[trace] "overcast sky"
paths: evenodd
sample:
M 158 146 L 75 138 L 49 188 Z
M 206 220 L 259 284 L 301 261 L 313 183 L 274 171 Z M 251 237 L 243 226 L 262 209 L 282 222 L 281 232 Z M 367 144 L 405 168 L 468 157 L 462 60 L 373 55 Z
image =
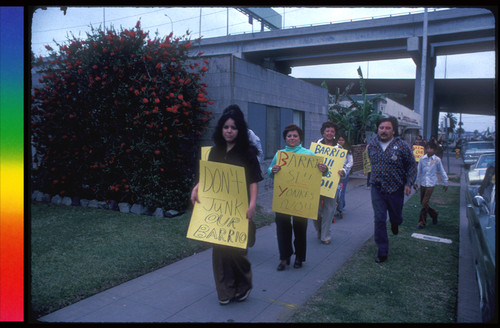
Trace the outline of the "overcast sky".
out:
M 260 32 L 261 27 L 259 22 L 249 23 L 248 17 L 234 8 L 218 7 L 101 7 L 68 7 L 66 14 L 57 7 L 49 7 L 45 10 L 39 9 L 34 13 L 32 21 L 32 50 L 36 56 L 46 54 L 45 45 L 55 46 L 53 40 L 63 44 L 72 33 L 78 38 L 85 39 L 91 25 L 96 28 L 104 26 L 109 29 L 111 25 L 117 30 L 134 27 L 137 21 L 141 21 L 142 30 L 149 31 L 151 38 L 158 32 L 160 36 L 173 32 L 175 36 L 182 36 L 189 30 L 193 39 L 199 37 L 205 38 L 235 34 Z M 272 7 L 282 18 L 282 25 L 286 28 L 342 22 L 353 20 L 367 19 L 424 12 L 424 8 L 384 7 L 367 8 L 363 7 L 286 7 Z M 415 65 L 411 59 L 399 59 L 401 60 L 379 61 L 300 67 L 292 68 L 292 76 L 300 78 L 357 78 L 356 70 L 360 65 L 366 78 L 415 78 Z M 435 78 L 495 78 L 495 52 L 485 52 L 472 54 L 438 57 L 435 72 Z M 491 132 L 495 130 L 495 117 L 463 114 L 464 129 L 484 131 L 488 126 Z M 429 11 L 436 10 L 429 7 Z

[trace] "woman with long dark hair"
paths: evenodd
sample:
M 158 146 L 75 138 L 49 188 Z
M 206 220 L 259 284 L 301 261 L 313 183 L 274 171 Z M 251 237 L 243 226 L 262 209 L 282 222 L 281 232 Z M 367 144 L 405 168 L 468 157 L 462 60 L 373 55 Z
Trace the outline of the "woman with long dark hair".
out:
M 246 216 L 251 221 L 255 214 L 258 186 L 258 182 L 263 180 L 259 163 L 257 157 L 257 149 L 250 143 L 247 130 L 247 126 L 242 113 L 237 105 L 231 105 L 224 111 L 217 124 L 213 137 L 214 145 L 211 149 L 208 157 L 209 161 L 225 163 L 244 167 L 249 199 L 249 205 Z M 252 288 L 252 279 L 251 264 L 247 257 L 247 250 L 238 248 L 220 245 L 213 245 L 212 262 L 214 278 L 220 304 L 224 305 L 234 300 L 241 302 L 247 298 Z M 191 196 L 192 203 L 198 202 L 198 183 L 193 189 Z

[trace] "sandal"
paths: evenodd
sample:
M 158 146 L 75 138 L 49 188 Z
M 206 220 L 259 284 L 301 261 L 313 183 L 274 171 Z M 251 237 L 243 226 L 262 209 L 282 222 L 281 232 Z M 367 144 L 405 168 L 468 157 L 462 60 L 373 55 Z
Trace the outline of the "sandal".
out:
M 301 260 L 297 258 L 295 260 L 294 266 L 292 267 L 297 268 L 301 268 L 302 266 L 302 260 Z
M 285 269 L 286 265 L 289 265 L 290 264 L 290 260 L 288 257 L 288 259 L 280 261 L 280 262 L 277 268 L 278 271 L 283 271 Z

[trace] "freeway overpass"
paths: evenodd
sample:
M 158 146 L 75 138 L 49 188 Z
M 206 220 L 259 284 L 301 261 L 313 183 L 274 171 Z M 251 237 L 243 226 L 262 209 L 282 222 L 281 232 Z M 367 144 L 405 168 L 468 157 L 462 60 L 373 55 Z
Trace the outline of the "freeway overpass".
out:
M 495 97 L 497 88 L 495 79 L 485 79 L 435 79 L 434 84 L 434 106 L 439 109 L 439 112 L 447 112 L 472 114 L 481 115 L 496 115 L 496 110 Z M 392 99 L 409 108 L 413 108 L 415 79 L 365 79 L 366 88 L 369 94 L 394 93 L 398 93 L 406 95 L 405 97 Z M 302 78 L 300 79 L 319 86 L 323 81 L 326 82 L 329 91 L 333 94 L 337 88 L 342 92 L 349 83 L 355 83 L 351 93 L 356 94 L 362 93 L 359 87 L 359 79 L 333 79 L 311 78 Z
M 407 104 L 423 117 L 424 136 L 428 137 L 436 132 L 439 111 L 461 112 L 474 114 L 494 112 L 495 85 L 493 81 L 448 80 L 444 81 L 434 80 L 434 69 L 437 56 L 479 52 L 496 50 L 495 15 L 488 10 L 479 8 L 457 8 L 391 17 L 297 28 L 202 39 L 199 44 L 199 49 L 205 56 L 232 55 L 254 64 L 285 74 L 290 74 L 292 67 L 312 65 L 407 58 L 412 58 L 416 66 L 416 80 L 395 80 L 389 83 L 379 80 L 370 80 L 369 93 L 377 93 L 378 88 L 373 82 L 378 82 L 381 92 L 399 92 L 382 88 L 383 85 L 392 88 L 406 86 L 404 93 L 412 96 Z M 327 85 L 332 85 L 333 81 L 327 81 Z M 348 85 L 342 84 L 341 89 Z

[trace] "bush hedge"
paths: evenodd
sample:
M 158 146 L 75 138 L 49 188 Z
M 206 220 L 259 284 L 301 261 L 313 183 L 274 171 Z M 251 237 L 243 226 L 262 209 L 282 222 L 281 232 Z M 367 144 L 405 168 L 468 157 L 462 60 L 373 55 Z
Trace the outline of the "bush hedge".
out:
M 187 204 L 187 194 L 192 186 L 196 158 L 199 151 L 198 140 L 212 118 L 208 106 L 213 104 L 207 99 L 206 84 L 200 81 L 208 70 L 208 60 L 201 60 L 201 52 L 191 56 L 192 44 L 187 31 L 187 36 L 173 38 L 172 34 L 162 38 L 157 35 L 152 39 L 141 29 L 139 20 L 135 27 L 117 32 L 112 28 L 106 31 L 92 28 L 85 41 L 73 37 L 62 44 L 57 43 L 58 51 L 46 46 L 50 53 L 49 57 L 32 58 L 32 65 L 39 67 L 41 88 L 34 88 L 31 107 L 31 140 L 36 152 L 32 174 L 33 188 L 54 195 L 122 202 L 139 203 L 145 206 L 183 210 Z

